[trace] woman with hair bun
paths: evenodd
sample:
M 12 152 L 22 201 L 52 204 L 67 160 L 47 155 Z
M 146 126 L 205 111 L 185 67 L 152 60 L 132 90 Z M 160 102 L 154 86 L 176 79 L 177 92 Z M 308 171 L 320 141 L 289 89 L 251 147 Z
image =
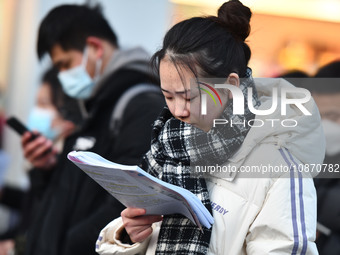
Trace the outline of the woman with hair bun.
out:
M 165 36 L 162 49 L 155 53 L 152 60 L 153 65 L 159 73 L 162 89 L 167 105 L 154 123 L 151 149 L 145 156 L 141 168 L 164 181 L 183 187 L 196 195 L 213 215 L 214 221 L 212 228 L 201 230 L 188 219 L 180 215 L 146 215 L 146 210 L 141 208 L 127 208 L 121 213 L 121 217 L 108 224 L 101 232 L 95 250 L 100 254 L 273 254 L 317 254 L 315 243 L 316 217 L 316 201 L 313 181 L 309 172 L 297 173 L 293 171 L 294 165 L 304 165 L 322 163 L 324 152 L 324 143 L 319 141 L 323 135 L 317 108 L 312 100 L 302 105 L 313 114 L 305 117 L 298 108 L 291 104 L 287 108 L 286 116 L 299 123 L 295 128 L 278 125 L 282 119 L 280 106 L 268 116 L 253 113 L 271 108 L 273 87 L 280 89 L 291 89 L 295 87 L 282 79 L 262 79 L 255 83 L 251 75 L 251 69 L 247 67 L 251 52 L 245 41 L 250 32 L 250 19 L 252 14 L 250 9 L 237 0 L 231 0 L 220 7 L 216 16 L 190 18 L 177 24 L 169 30 Z M 216 105 L 201 92 L 213 87 L 216 83 L 207 81 L 203 82 L 200 78 L 222 78 L 232 93 L 221 88 L 216 88 Z M 224 174 L 213 172 L 192 174 L 192 166 L 196 171 L 210 165 L 236 170 Z M 282 171 L 254 174 L 241 170 L 250 169 L 255 166 L 266 166 L 267 170 L 281 167 Z M 242 114 L 233 112 L 233 102 L 237 103 L 244 102 Z M 216 118 L 235 125 L 215 125 Z M 287 97 L 291 99 L 298 98 L 291 92 Z M 235 91 L 242 91 L 243 98 L 236 95 Z M 265 119 L 276 119 L 275 124 Z M 264 123 L 261 127 L 254 123 Z

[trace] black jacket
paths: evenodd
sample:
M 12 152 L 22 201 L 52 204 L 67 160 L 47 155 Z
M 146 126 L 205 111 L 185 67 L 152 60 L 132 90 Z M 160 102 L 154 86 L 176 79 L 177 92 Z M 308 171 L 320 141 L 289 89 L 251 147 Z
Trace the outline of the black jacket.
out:
M 101 229 L 113 219 L 119 216 L 124 207 L 84 173 L 67 159 L 66 155 L 75 148 L 75 144 L 79 145 L 80 139 L 86 139 L 94 142 L 93 147 L 85 150 L 93 151 L 110 160 L 125 164 L 138 164 L 141 160 L 143 154 L 150 149 L 150 136 L 152 123 L 157 117 L 164 104 L 164 99 L 160 94 L 152 93 L 146 93 L 136 96 L 128 105 L 124 114 L 122 126 L 118 136 L 112 138 L 112 131 L 109 127 L 110 118 L 115 104 L 124 91 L 133 86 L 148 81 L 147 76 L 142 72 L 126 69 L 119 69 L 107 79 L 95 98 L 87 102 L 86 106 L 89 112 L 89 117 L 80 131 L 74 134 L 67 139 L 55 170 L 43 198 L 43 200 L 30 225 L 25 254 L 30 255 L 85 255 L 95 254 L 95 242 Z
M 332 165 L 334 168 L 334 172 L 332 171 L 329 176 L 331 176 L 334 178 L 318 178 L 314 179 L 315 184 L 317 193 L 317 216 L 318 223 L 322 225 L 328 229 L 331 233 L 323 233 L 319 228 L 319 234 L 316 240 L 317 247 L 320 255 L 340 255 L 340 181 L 336 168 L 340 163 L 340 153 L 332 157 L 328 156 L 327 155 L 324 161 L 324 164 Z

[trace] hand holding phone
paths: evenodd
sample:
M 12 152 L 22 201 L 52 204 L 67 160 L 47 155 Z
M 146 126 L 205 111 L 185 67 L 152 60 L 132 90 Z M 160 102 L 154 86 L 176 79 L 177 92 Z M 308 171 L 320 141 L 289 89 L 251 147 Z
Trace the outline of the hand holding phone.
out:
M 13 116 L 6 120 L 6 124 L 19 134 L 21 136 L 23 136 L 25 132 L 31 132 L 32 136 L 31 135 L 31 140 L 33 140 L 39 136 L 38 134 L 34 133 L 33 133 L 20 121 L 15 117 Z
M 53 145 L 51 141 L 37 132 L 32 132 L 22 123 L 15 117 L 11 117 L 5 122 L 21 136 L 21 140 L 22 146 L 24 152 L 24 156 L 35 168 L 49 169 L 56 164 L 56 156 L 57 152 L 53 149 Z

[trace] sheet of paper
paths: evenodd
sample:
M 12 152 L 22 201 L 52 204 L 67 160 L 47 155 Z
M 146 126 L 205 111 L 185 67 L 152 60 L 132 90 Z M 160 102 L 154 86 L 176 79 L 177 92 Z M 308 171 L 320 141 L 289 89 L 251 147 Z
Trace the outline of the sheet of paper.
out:
M 100 185 L 127 207 L 132 207 L 145 208 L 148 215 L 159 215 L 179 213 L 184 215 L 193 222 L 195 222 L 194 218 L 191 214 L 184 201 L 179 198 L 179 194 L 171 193 L 156 186 L 153 186 L 146 180 L 147 178 L 140 174 L 135 170 L 123 170 L 115 168 L 99 166 L 95 167 L 86 164 L 75 162 L 75 164 L 79 167 Z M 145 185 L 147 182 L 150 185 Z M 144 185 L 140 184 L 144 183 Z
M 70 152 L 68 158 L 86 173 L 113 196 L 126 206 L 131 207 L 145 208 L 148 215 L 181 214 L 185 216 L 201 228 L 201 223 L 209 229 L 213 222 L 213 218 L 209 212 L 197 197 L 189 191 L 182 188 L 162 181 L 152 176 L 136 166 L 121 165 L 107 160 L 96 154 L 91 152 Z

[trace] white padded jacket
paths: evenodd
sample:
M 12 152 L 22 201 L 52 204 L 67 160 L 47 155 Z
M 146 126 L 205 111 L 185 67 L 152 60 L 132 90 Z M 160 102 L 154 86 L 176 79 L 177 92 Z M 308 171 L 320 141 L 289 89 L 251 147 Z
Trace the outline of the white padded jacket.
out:
M 226 166 L 231 166 L 238 171 L 227 174 L 213 173 L 207 182 L 215 222 L 213 226 L 211 240 L 208 254 L 228 255 L 251 254 L 257 255 L 266 254 L 318 254 L 314 241 L 316 232 L 316 195 L 312 177 L 316 175 L 316 171 L 309 171 L 318 164 L 322 164 L 325 153 L 325 141 L 318 110 L 313 99 L 303 105 L 312 115 L 306 116 L 295 105 L 287 105 L 287 115 L 282 116 L 279 108 L 269 116 L 256 115 L 257 123 L 264 124 L 260 127 L 252 127 L 239 150 L 226 162 Z M 151 236 L 142 243 L 131 245 L 122 244 L 119 240 L 119 233 L 122 228 L 122 222 L 119 218 L 111 222 L 101 231 L 96 246 L 96 250 L 100 255 L 123 254 L 155 254 L 160 223 L 153 225 L 154 230 Z M 261 104 L 260 109 L 269 109 L 272 104 L 272 88 L 277 87 L 279 92 L 283 88 L 289 89 L 294 87 L 283 79 L 257 79 L 255 82 Z M 280 169 L 272 172 L 254 173 L 260 169 L 264 170 L 266 165 L 269 168 L 275 166 Z M 298 126 L 290 127 L 281 121 L 285 119 L 294 119 Z M 287 93 L 288 99 L 300 98 L 302 94 Z M 295 169 L 303 169 L 302 174 Z M 268 119 L 277 119 L 278 121 L 268 121 Z

